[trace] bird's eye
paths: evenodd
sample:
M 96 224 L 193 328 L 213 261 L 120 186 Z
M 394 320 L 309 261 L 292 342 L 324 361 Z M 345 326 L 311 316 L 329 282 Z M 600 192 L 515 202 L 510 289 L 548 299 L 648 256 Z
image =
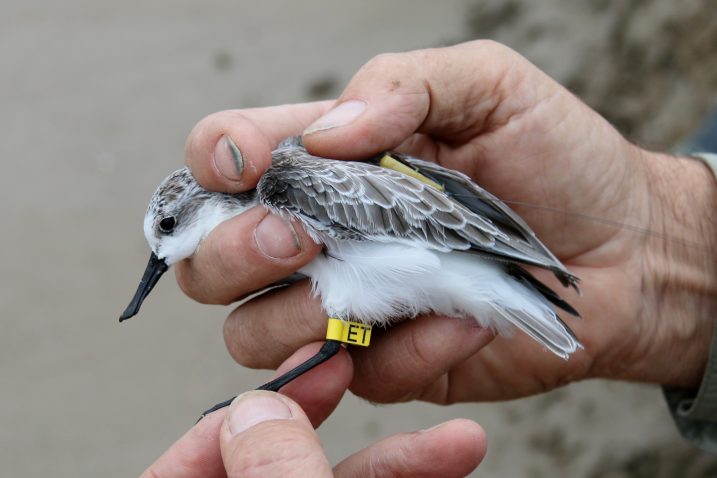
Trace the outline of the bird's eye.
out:
M 159 230 L 165 233 L 169 233 L 172 232 L 176 224 L 176 221 L 174 216 L 170 216 L 163 218 L 159 223 Z

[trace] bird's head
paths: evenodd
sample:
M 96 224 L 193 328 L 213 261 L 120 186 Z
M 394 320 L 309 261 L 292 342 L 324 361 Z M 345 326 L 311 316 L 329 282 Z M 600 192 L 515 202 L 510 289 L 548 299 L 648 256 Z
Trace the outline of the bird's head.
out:
M 143 301 L 170 266 L 193 255 L 204 238 L 220 223 L 243 212 L 256 204 L 256 195 L 254 191 L 235 195 L 207 191 L 199 185 L 187 167 L 174 172 L 161 183 L 151 198 L 144 220 L 144 233 L 152 252 L 145 271 L 134 297 L 119 319 L 123 321 L 137 314 Z

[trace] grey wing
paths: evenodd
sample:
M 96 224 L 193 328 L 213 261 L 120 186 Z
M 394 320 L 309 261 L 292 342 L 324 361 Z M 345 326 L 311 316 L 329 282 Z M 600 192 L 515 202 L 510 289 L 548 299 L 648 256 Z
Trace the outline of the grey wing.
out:
M 444 187 L 447 195 L 475 213 L 487 218 L 505 234 L 497 236 L 497 242 L 489 253 L 518 260 L 522 262 L 551 270 L 564 286 L 573 286 L 577 291 L 578 278 L 569 272 L 564 266 L 536 236 L 533 231 L 522 218 L 499 199 L 477 185 L 467 176 L 459 172 L 403 154 L 392 153 L 392 155 Z
M 309 231 L 338 239 L 418 243 L 439 251 L 482 249 L 489 251 L 494 247 L 497 238 L 505 235 L 491 221 L 476 214 L 438 190 L 404 174 L 368 163 L 341 161 L 313 157 L 300 147 L 287 145 L 273 152 L 273 164 L 262 177 L 257 187 L 260 201 L 276 211 L 296 217 L 308 226 Z

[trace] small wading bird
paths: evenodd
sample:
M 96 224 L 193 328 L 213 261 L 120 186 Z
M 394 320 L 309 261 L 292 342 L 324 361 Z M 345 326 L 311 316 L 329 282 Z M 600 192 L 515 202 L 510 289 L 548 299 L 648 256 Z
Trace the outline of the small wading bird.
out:
M 283 141 L 272 154 L 272 163 L 254 190 L 232 195 L 207 191 L 198 184 L 187 168 L 180 169 L 164 180 L 153 195 L 144 219 L 144 233 L 153 252 L 135 295 L 119 321 L 133 317 L 162 274 L 174 263 L 191 256 L 202 241 L 216 225 L 259 204 L 277 214 L 300 222 L 316 242 L 324 245 L 324 252 L 298 272 L 310 278 L 315 292 L 329 317 L 383 325 L 395 320 L 430 312 L 475 320 L 482 326 L 502 333 L 516 327 L 565 360 L 582 345 L 556 313 L 554 306 L 578 317 L 576 310 L 521 266 L 528 265 L 550 270 L 564 286 L 577 289 L 578 281 L 538 239 L 528 225 L 510 208 L 461 173 L 399 153 L 391 153 L 363 162 L 330 160 L 309 155 L 297 136 Z M 339 352 L 341 341 L 329 338 L 318 354 L 284 375 L 259 388 L 274 391 Z M 205 414 L 230 404 L 230 400 L 212 407 Z

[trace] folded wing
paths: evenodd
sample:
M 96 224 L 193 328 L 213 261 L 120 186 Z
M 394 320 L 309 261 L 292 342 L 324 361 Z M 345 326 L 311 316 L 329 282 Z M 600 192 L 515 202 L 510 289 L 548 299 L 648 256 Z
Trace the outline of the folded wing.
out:
M 452 250 L 470 251 L 498 261 L 514 261 L 551 270 L 566 285 L 576 286 L 577 281 L 539 240 L 523 220 L 502 202 L 475 184 L 466 175 L 404 155 L 392 155 L 444 186 L 444 192 L 405 174 L 367 162 L 340 161 L 315 157 L 295 142 L 284 142 L 273 154 L 273 163 L 256 186 L 262 203 L 278 212 L 298 218 L 315 234 L 343 240 L 368 240 L 384 242 L 404 242 L 446 252 Z

